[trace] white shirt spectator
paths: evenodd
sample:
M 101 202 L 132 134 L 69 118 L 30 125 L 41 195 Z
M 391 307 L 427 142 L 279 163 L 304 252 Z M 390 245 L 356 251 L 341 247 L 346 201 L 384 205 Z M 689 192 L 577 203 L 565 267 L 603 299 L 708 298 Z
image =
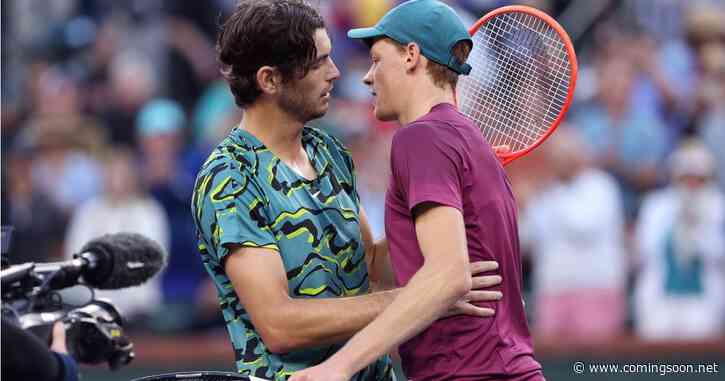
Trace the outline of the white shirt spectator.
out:
M 635 290 L 636 333 L 647 339 L 702 339 L 723 333 L 725 298 L 725 273 L 722 268 L 725 261 L 725 196 L 712 183 L 695 192 L 672 186 L 649 195 L 644 200 L 637 231 L 636 239 L 643 266 Z
M 557 293 L 571 290 L 592 289 L 622 289 L 625 279 L 625 262 L 623 238 L 623 213 L 617 184 L 610 175 L 597 169 L 589 168 L 581 172 L 568 183 L 556 182 L 529 203 L 521 218 L 521 237 L 523 245 L 530 247 L 534 263 L 534 289 L 539 293 Z
M 65 242 L 65 255 L 69 258 L 90 240 L 103 235 L 122 232 L 139 233 L 157 242 L 167 251 L 169 246 L 168 222 L 162 207 L 154 200 L 150 198 L 131 198 L 118 203 L 112 203 L 101 197 L 85 202 L 77 211 L 72 218 Z M 116 290 L 96 290 L 96 296 L 110 299 L 124 317 L 132 321 L 134 317 L 153 314 L 161 306 L 162 296 L 159 273 L 150 280 L 140 286 Z

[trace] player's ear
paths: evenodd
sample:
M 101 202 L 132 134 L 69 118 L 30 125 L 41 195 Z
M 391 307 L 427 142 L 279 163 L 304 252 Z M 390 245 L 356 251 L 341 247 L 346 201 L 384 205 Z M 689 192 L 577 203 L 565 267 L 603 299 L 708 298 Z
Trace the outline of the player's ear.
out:
M 264 66 L 257 70 L 256 76 L 257 84 L 259 88 L 263 93 L 270 94 L 275 94 L 281 90 L 282 77 L 278 70 L 273 67 L 269 66 Z
M 417 66 L 422 64 L 422 56 L 418 44 L 411 42 L 406 45 L 404 49 L 405 50 L 404 55 L 404 65 L 407 71 L 413 70 Z

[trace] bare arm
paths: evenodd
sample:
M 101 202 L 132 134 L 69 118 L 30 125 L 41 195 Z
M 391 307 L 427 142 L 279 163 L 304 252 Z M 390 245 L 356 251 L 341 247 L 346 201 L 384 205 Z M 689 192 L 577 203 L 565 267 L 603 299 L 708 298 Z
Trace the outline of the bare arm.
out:
M 381 292 L 354 297 L 319 299 L 296 299 L 289 296 L 286 273 L 279 253 L 271 249 L 240 247 L 234 247 L 225 264 L 225 269 L 241 302 L 244 306 L 268 349 L 275 353 L 282 353 L 304 348 L 341 342 L 351 337 L 376 317 L 393 299 L 398 290 Z
M 360 226 L 362 238 L 365 249 L 366 262 L 368 266 L 369 277 L 372 291 L 384 290 L 388 290 L 392 289 L 396 286 L 393 273 L 388 254 L 388 250 L 387 239 L 384 237 L 378 241 L 374 241 L 369 223 L 365 212 L 361 205 L 360 210 Z
M 391 262 L 389 257 L 387 239 L 383 238 L 374 242 L 365 211 L 361 206 L 360 219 L 360 226 L 365 249 L 366 261 L 368 268 L 372 292 L 396 289 L 396 284 Z M 473 283 L 472 290 L 455 304 L 444 316 L 450 316 L 463 313 L 475 316 L 488 316 L 489 310 L 477 308 L 474 303 L 482 301 L 491 301 L 500 299 L 503 295 L 498 291 L 485 291 L 484 289 L 500 284 L 502 280 L 499 275 L 478 275 L 499 269 L 496 261 L 481 261 L 470 263 L 470 274 Z
M 352 297 L 317 299 L 298 299 L 290 297 L 285 269 L 278 252 L 271 249 L 240 247 L 233 247 L 225 265 L 225 270 L 232 283 L 237 294 L 268 349 L 274 353 L 283 353 L 299 349 L 344 342 L 375 319 L 393 300 L 400 289 L 390 290 Z M 372 238 L 366 216 L 361 208 L 361 226 L 371 282 L 380 286 L 393 287 L 394 283 L 387 252 L 387 241 L 383 239 L 371 245 Z M 490 316 L 493 310 L 473 305 L 479 301 L 488 301 L 501 299 L 500 291 L 478 291 L 470 292 L 449 308 L 445 315 L 466 314 L 473 316 Z M 497 269 L 496 262 L 479 262 L 471 264 L 465 275 L 468 280 L 473 275 Z M 473 277 L 474 288 L 486 288 L 501 283 L 501 278 L 496 275 L 483 275 Z
M 346 380 L 362 368 L 393 348 L 420 332 L 445 313 L 447 309 L 470 291 L 472 283 L 469 273 L 469 263 L 463 217 L 459 210 L 446 206 L 428 206 L 418 212 L 415 221 L 417 238 L 425 259 L 424 264 L 397 296 L 392 304 L 376 319 L 356 335 L 339 351 L 323 364 L 294 375 L 292 379 L 296 381 L 313 380 L 317 381 L 330 380 Z

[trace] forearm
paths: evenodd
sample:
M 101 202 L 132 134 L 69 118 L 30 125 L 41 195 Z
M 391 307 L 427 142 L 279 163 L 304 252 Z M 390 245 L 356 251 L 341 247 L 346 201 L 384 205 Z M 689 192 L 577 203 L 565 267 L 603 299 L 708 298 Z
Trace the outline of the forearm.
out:
M 470 288 L 470 282 L 466 282 L 466 277 L 461 275 L 459 270 L 449 266 L 447 269 L 433 264 L 426 264 L 411 279 L 407 286 L 402 289 L 391 305 L 380 314 L 376 320 L 359 332 L 339 351 L 330 359 L 330 363 L 336 363 L 342 367 L 354 373 L 420 332 L 436 320 Z
M 375 242 L 371 249 L 371 253 L 367 256 L 371 259 L 368 264 L 369 270 L 368 268 L 372 292 L 373 291 L 377 291 L 390 290 L 396 287 L 394 276 L 389 258 L 387 238 L 383 237 L 383 238 Z
M 275 348 L 269 349 L 278 352 L 287 352 L 295 350 L 344 342 L 371 322 L 394 300 L 399 291 L 398 289 L 352 297 L 340 298 L 312 299 L 291 299 L 275 313 L 273 337 L 278 338 Z

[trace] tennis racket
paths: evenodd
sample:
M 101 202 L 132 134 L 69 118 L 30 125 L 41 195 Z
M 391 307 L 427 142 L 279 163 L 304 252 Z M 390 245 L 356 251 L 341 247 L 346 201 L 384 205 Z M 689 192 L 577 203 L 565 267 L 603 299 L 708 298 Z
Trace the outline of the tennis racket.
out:
M 230 372 L 210 371 L 200 371 L 196 372 L 180 372 L 161 374 L 134 379 L 133 381 L 264 381 L 266 380 L 251 376 L 244 376 L 237 373 Z
M 469 31 L 475 44 L 466 62 L 472 66 L 470 75 L 459 77 L 457 88 L 457 99 L 459 110 L 475 122 L 491 145 L 495 147 L 507 146 L 509 151 L 496 153 L 504 165 L 527 154 L 539 145 L 553 133 L 566 114 L 572 99 L 576 83 L 578 66 L 574 48 L 568 35 L 555 20 L 540 10 L 526 6 L 505 6 L 491 11 L 476 22 Z

